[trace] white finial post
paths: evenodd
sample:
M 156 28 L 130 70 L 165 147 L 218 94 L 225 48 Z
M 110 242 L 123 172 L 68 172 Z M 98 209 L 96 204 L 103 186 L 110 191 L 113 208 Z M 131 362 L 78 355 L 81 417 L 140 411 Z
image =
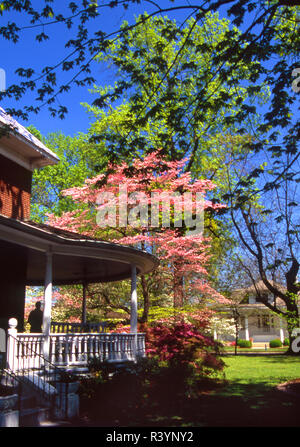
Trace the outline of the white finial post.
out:
M 16 318 L 12 318 L 10 319 L 9 320 L 8 339 L 7 348 L 7 364 L 8 368 L 14 371 L 17 369 L 17 326 L 18 322 Z

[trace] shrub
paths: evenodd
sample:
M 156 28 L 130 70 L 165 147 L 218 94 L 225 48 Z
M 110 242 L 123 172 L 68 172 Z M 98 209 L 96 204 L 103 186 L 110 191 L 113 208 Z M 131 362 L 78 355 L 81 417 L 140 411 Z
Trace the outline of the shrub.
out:
M 145 327 L 146 337 L 146 352 L 149 357 L 156 357 L 161 361 L 165 361 L 170 366 L 186 364 L 193 368 L 200 374 L 207 376 L 223 369 L 224 365 L 221 359 L 217 358 L 221 345 L 208 336 L 203 334 L 204 327 L 198 327 L 194 324 L 183 320 L 174 318 L 167 321 L 161 322 L 152 327 Z
M 238 347 L 243 348 L 251 348 L 252 346 L 252 342 L 251 340 L 239 339 L 237 343 Z
M 89 414 L 95 421 L 101 420 L 101 424 L 110 424 L 117 425 L 121 423 L 126 425 L 143 419 L 143 415 L 155 413 L 158 407 L 164 411 L 174 411 L 188 399 L 198 396 L 202 389 L 220 384 L 215 379 L 222 371 L 225 365 L 218 355 L 221 345 L 205 334 L 206 320 L 201 318 L 192 322 L 181 318 L 174 318 L 158 322 L 151 326 L 145 325 L 138 328 L 146 334 L 146 346 L 147 358 L 139 360 L 136 364 L 130 363 L 121 367 L 96 358 L 89 360 L 90 377 L 82 379 L 80 388 L 81 408 Z M 119 327 L 121 333 L 125 328 Z M 105 405 L 98 404 L 105 401 Z
M 144 400 L 148 385 L 148 383 L 157 372 L 158 369 L 157 362 L 147 359 L 141 359 L 136 364 L 132 362 L 125 363 L 121 365 L 117 365 L 107 362 L 102 362 L 101 359 L 92 359 L 89 364 L 90 375 L 81 379 L 79 391 L 81 410 L 84 415 L 85 411 L 93 421 L 100 421 L 104 424 L 118 424 L 121 419 L 124 424 L 129 424 L 130 418 L 135 419 L 139 416 L 145 404 Z
M 275 348 L 282 347 L 282 343 L 280 339 L 273 339 L 275 340 L 271 340 L 269 344 L 270 346 L 270 348 Z
M 285 346 L 289 346 L 290 343 L 289 338 L 285 338 L 283 344 Z

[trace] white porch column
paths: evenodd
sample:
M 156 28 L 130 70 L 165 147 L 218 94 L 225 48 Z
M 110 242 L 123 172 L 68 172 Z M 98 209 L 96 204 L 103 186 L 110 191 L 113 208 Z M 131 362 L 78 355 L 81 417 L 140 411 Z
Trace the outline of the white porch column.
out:
M 249 340 L 249 329 L 248 320 L 248 316 L 245 316 L 245 339 L 248 340 Z
M 214 329 L 213 334 L 214 341 L 215 340 L 217 340 L 217 333 L 216 329 Z
M 131 305 L 130 326 L 130 332 L 135 334 L 133 346 L 133 353 L 134 359 L 136 359 L 137 345 L 137 275 L 136 266 L 132 264 L 131 269 Z
M 280 339 L 283 344 L 284 342 L 284 332 L 282 319 L 280 317 L 279 321 L 280 329 Z
M 44 300 L 43 323 L 43 333 L 44 337 L 43 350 L 43 354 L 46 359 L 49 360 L 50 335 L 51 323 L 51 318 L 52 296 L 52 253 L 47 251 L 46 256 L 46 270 L 45 277 Z
M 81 320 L 82 324 L 85 324 L 86 322 L 86 290 L 87 286 L 86 282 L 83 282 L 83 293 L 82 310 L 82 316 Z

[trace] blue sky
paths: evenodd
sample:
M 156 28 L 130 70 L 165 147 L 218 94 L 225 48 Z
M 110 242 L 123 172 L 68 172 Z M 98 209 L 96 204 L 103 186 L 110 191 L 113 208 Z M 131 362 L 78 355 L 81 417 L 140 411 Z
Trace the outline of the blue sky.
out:
M 44 66 L 52 66 L 69 53 L 61 43 L 72 37 L 70 32 L 63 23 L 33 29 L 27 28 L 22 30 L 19 42 L 15 44 L 2 38 L 0 40 L 0 52 L 2 56 L 0 62 L 0 68 L 4 69 L 6 74 L 6 86 L 20 82 L 20 78 L 14 73 L 19 67 L 26 68 L 33 67 L 38 75 Z M 43 135 L 53 132 L 61 131 L 67 135 L 74 135 L 88 130 L 91 118 L 84 107 L 80 103 L 91 103 L 94 99 L 92 94 L 88 92 L 89 87 L 79 87 L 73 86 L 71 92 L 60 95 L 59 102 L 67 107 L 69 112 L 64 120 L 51 117 L 46 106 L 38 115 L 32 114 L 27 122 L 18 119 L 25 126 L 32 124 L 41 131 Z M 145 6 L 140 7 L 134 6 L 127 12 L 121 8 L 105 9 L 103 15 L 95 21 L 91 21 L 89 25 L 91 33 L 100 29 L 109 33 L 118 29 L 124 20 L 134 24 L 134 17 L 145 11 Z M 97 81 L 97 85 L 105 85 L 113 83 L 112 73 L 99 64 L 93 62 L 92 69 L 92 74 Z M 6 25 L 8 21 L 16 22 L 20 28 L 30 25 L 28 18 L 25 14 L 12 13 L 3 15 L 1 19 L 1 26 Z M 0 105 L 4 108 L 20 108 L 31 103 L 32 99 L 36 97 L 36 93 L 29 92 L 26 96 L 17 103 L 12 99 L 4 99 Z M 190 13 L 189 9 L 175 13 L 168 15 L 180 22 Z M 36 33 L 43 31 L 49 35 L 50 39 L 41 43 L 35 40 Z M 73 74 L 69 72 L 62 74 L 61 82 L 66 82 Z M 160 7 L 168 7 L 173 5 L 167 0 L 159 1 Z M 151 6 L 147 5 L 147 12 L 151 13 Z M 34 5 L 38 5 L 38 1 L 33 1 Z M 61 3 L 59 9 L 61 12 Z

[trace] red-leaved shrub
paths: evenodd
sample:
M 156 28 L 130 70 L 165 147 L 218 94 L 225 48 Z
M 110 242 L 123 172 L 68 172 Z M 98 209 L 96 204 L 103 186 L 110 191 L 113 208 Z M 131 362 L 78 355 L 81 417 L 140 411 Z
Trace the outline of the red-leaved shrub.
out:
M 165 361 L 171 366 L 175 366 L 176 364 L 187 365 L 194 368 L 196 372 L 206 376 L 222 369 L 224 365 L 222 361 L 217 356 L 219 353 L 219 344 L 213 340 L 213 338 L 203 334 L 208 322 L 203 320 L 202 323 L 197 325 L 179 318 L 174 318 L 159 322 L 152 326 L 143 328 L 146 333 L 146 352 L 148 357 L 156 357 L 161 361 Z

